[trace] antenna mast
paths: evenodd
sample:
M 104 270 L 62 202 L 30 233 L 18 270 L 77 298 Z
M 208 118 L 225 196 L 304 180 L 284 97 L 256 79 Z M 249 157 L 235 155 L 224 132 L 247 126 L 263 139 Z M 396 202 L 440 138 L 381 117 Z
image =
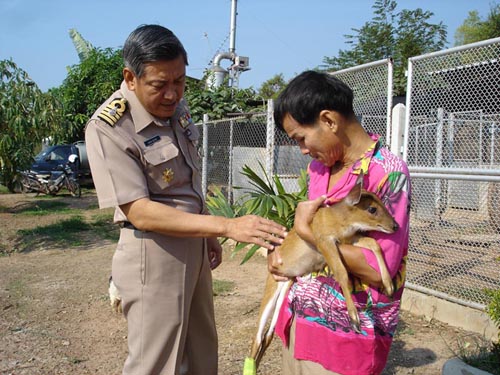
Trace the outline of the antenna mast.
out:
M 216 54 L 214 57 L 210 75 L 207 83 L 209 87 L 220 87 L 229 73 L 229 86 L 237 89 L 239 82 L 239 76 L 242 72 L 250 69 L 249 64 L 249 58 L 247 57 L 237 55 L 235 46 L 236 34 L 237 0 L 231 0 L 230 36 L 229 51 Z M 221 67 L 220 62 L 224 59 L 229 60 L 233 63 L 227 70 Z

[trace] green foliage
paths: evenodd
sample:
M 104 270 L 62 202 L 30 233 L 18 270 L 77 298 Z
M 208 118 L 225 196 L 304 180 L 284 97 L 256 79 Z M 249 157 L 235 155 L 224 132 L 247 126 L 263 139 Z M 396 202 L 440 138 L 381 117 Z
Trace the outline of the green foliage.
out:
M 23 169 L 32 162 L 32 157 L 41 144 L 42 139 L 50 134 L 55 125 L 59 123 L 61 114 L 59 103 L 49 94 L 42 92 L 24 70 L 20 68 L 11 60 L 1 60 L 0 65 L 0 169 L 1 183 L 13 193 L 15 177 L 18 169 Z
M 263 105 L 256 107 L 251 104 L 259 101 L 259 97 L 252 88 L 244 89 L 240 89 L 232 88 L 226 85 L 211 89 L 206 88 L 206 74 L 203 79 L 198 81 L 194 80 L 188 80 L 184 96 L 190 108 L 192 118 L 195 123 L 202 122 L 204 114 L 208 114 L 211 121 L 212 120 L 227 118 L 230 113 L 250 113 L 263 112 L 265 109 L 265 102 L 261 99 Z
M 500 375 L 500 347 L 498 343 L 493 343 L 488 340 L 476 340 L 472 341 L 467 341 L 458 345 L 458 350 L 454 351 L 456 356 L 460 358 L 465 363 L 475 368 L 486 372 L 493 375 Z
M 338 55 L 334 57 L 324 57 L 322 69 L 330 71 L 334 71 L 390 57 L 394 59 L 394 67 L 395 95 L 405 94 L 406 84 L 405 71 L 409 57 L 440 50 L 445 46 L 447 33 L 446 28 L 442 22 L 436 24 L 428 23 L 434 13 L 418 8 L 414 10 L 403 10 L 397 14 L 397 2 L 393 0 L 376 0 L 373 6 L 374 16 L 372 20 L 367 22 L 359 29 L 351 29 L 355 33 L 351 35 L 345 35 L 346 41 L 352 48 L 348 50 L 339 50 Z
M 495 4 L 490 6 L 490 11 L 487 17 L 483 21 L 481 18 L 477 10 L 470 11 L 468 16 L 464 21 L 462 25 L 458 27 L 455 33 L 455 46 L 463 45 L 497 37 L 500 37 L 500 4 Z
M 265 171 L 262 165 L 260 165 L 261 171 L 263 178 L 262 178 L 246 164 L 240 173 L 247 177 L 250 183 L 253 187 L 249 189 L 247 195 L 244 199 L 243 205 L 247 214 L 255 214 L 272 220 L 288 228 L 293 227 L 295 215 L 295 210 L 298 203 L 306 199 L 307 186 L 306 181 L 306 173 L 302 169 L 299 181 L 300 191 L 293 193 L 287 193 L 278 176 L 274 175 L 271 180 Z
M 242 215 L 242 207 L 237 205 L 230 204 L 226 197 L 218 186 L 213 185 L 209 189 L 209 193 L 207 194 L 206 201 L 207 207 L 210 213 L 215 216 L 222 216 L 230 218 L 238 217 Z
M 491 299 L 487 307 L 487 310 L 488 314 L 499 330 L 500 328 L 500 289 L 496 289 L 498 290 L 486 290 L 486 293 L 490 298 Z M 499 338 L 500 340 L 500 335 Z
M 80 61 L 83 61 L 90 56 L 91 51 L 95 49 L 94 48 L 91 43 L 84 39 L 79 32 L 75 29 L 70 29 L 69 31 L 69 35 L 78 54 Z
M 230 204 L 219 188 L 212 188 L 212 192 L 207 198 L 207 206 L 211 214 L 228 217 L 238 217 L 247 214 L 253 214 L 270 219 L 288 228 L 293 227 L 296 206 L 299 202 L 305 200 L 307 191 L 306 172 L 302 169 L 299 181 L 300 192 L 291 193 L 286 192 L 281 181 L 276 174 L 271 180 L 261 165 L 262 178 L 246 164 L 242 170 L 242 174 L 247 177 L 252 188 L 244 188 L 248 191 L 233 205 Z M 243 264 L 251 258 L 260 247 L 254 244 L 246 253 L 241 263 Z M 248 243 L 237 243 L 233 251 L 233 255 L 237 253 L 241 250 L 248 247 Z
M 50 92 L 62 102 L 63 112 L 63 119 L 52 135 L 55 143 L 67 143 L 84 139 L 84 127 L 88 120 L 102 103 L 114 92 L 118 89 L 123 78 L 122 72 L 123 64 L 121 50 L 107 49 L 90 49 L 86 58 L 78 64 L 68 68 L 68 74 L 62 85 Z
M 460 347 L 461 351 L 458 355 L 463 361 L 472 366 L 496 375 L 500 375 L 500 332 L 496 343 L 488 340 L 484 342 L 477 344 L 473 350 L 465 351 L 471 345 L 468 342 L 464 345 Z M 500 289 L 493 290 L 491 289 L 487 289 L 483 291 L 490 299 L 486 309 L 486 311 L 496 327 L 496 328 L 500 330 Z
M 278 74 L 270 79 L 262 83 L 262 84 L 258 91 L 260 96 L 266 99 L 276 99 L 280 93 L 285 87 L 287 83 L 284 78 L 283 74 Z

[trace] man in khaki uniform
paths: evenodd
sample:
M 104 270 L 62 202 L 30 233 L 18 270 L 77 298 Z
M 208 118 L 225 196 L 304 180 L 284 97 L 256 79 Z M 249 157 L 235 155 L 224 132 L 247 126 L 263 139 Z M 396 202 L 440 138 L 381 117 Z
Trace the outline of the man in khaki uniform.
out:
M 217 375 L 217 337 L 214 318 L 211 271 L 221 263 L 221 248 L 216 236 L 230 237 L 238 241 L 254 243 L 270 249 L 286 235 L 285 228 L 273 222 L 253 215 L 232 219 L 207 215 L 201 188 L 200 165 L 196 147 L 199 134 L 191 119 L 187 105 L 183 99 L 186 75 L 187 55 L 181 43 L 171 31 L 158 25 L 145 25 L 133 30 L 124 45 L 124 80 L 120 87 L 96 112 L 87 124 L 86 135 L 87 151 L 100 207 L 116 207 L 114 220 L 121 225 L 120 239 L 112 263 L 112 277 L 121 295 L 123 311 L 128 323 L 128 354 L 122 373 L 137 375 L 166 374 Z

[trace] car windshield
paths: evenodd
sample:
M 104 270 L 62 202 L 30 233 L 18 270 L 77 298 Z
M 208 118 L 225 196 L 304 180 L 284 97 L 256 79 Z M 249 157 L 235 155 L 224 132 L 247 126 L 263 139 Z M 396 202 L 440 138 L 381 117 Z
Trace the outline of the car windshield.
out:
M 53 161 L 67 161 L 68 157 L 71 152 L 71 146 L 52 146 L 43 150 L 38 154 L 34 158 L 36 162 Z
M 41 152 L 34 157 L 35 161 L 40 162 L 40 161 L 44 161 L 49 153 L 51 152 L 52 148 L 52 147 L 41 151 Z

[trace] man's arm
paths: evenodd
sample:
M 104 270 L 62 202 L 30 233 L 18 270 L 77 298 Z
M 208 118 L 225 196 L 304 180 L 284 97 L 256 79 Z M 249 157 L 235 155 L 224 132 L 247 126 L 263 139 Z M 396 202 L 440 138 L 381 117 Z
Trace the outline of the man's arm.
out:
M 280 244 L 286 235 L 286 228 L 270 220 L 254 215 L 248 215 L 237 218 L 229 218 L 208 215 L 188 213 L 146 198 L 142 198 L 135 201 L 119 206 L 133 225 L 140 230 L 156 232 L 178 237 L 228 237 L 240 242 L 253 243 L 270 250 L 274 249 L 274 244 Z

